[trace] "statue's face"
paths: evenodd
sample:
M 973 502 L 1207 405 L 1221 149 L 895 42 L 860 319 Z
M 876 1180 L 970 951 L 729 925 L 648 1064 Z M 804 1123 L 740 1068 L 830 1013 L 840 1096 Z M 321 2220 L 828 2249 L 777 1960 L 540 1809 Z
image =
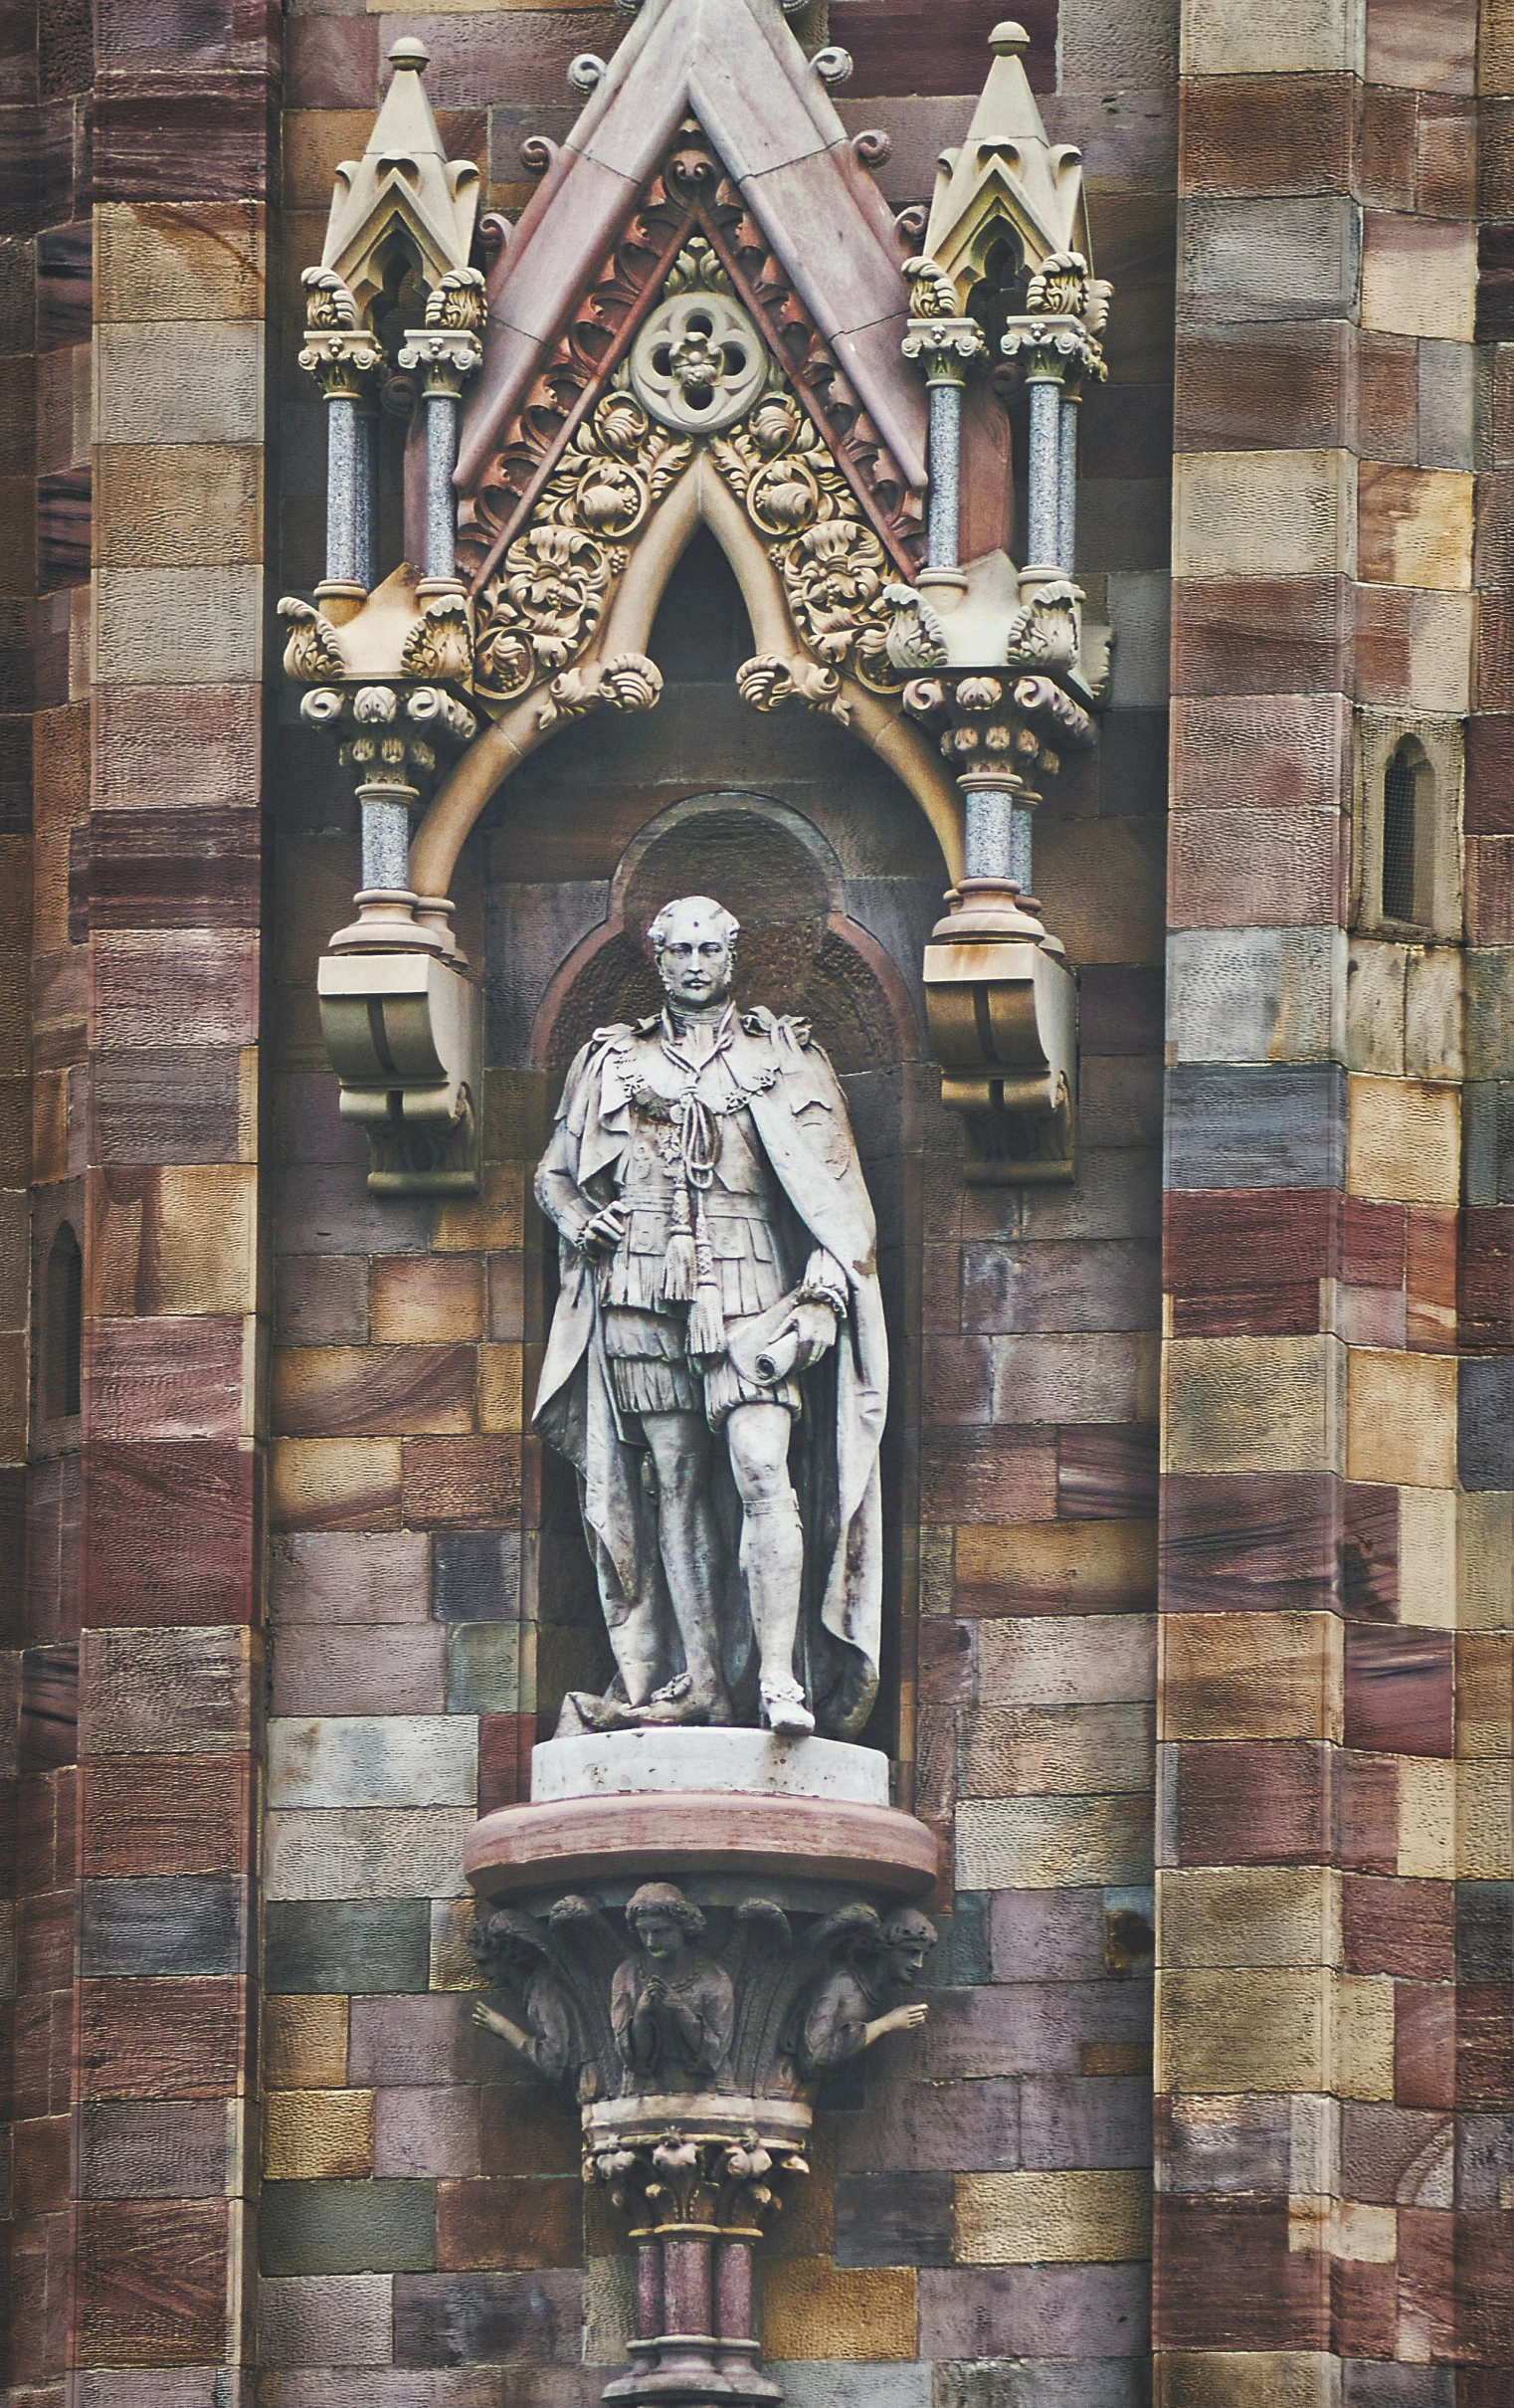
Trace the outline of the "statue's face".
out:
M 889 1960 L 893 1980 L 900 1986 L 908 1986 L 919 1980 L 924 1968 L 928 1952 L 928 1944 L 924 1938 L 910 1934 L 897 1936 L 889 1944 Z
M 720 917 L 706 905 L 691 901 L 671 903 L 663 918 L 663 941 L 658 956 L 659 973 L 670 1001 L 695 1009 L 722 1001 L 730 992 L 733 970 L 733 941 Z
M 653 1912 L 637 1917 L 637 1932 L 642 1945 L 648 1954 L 660 1959 L 676 1954 L 683 1944 L 684 1934 L 680 1924 L 674 1919 Z

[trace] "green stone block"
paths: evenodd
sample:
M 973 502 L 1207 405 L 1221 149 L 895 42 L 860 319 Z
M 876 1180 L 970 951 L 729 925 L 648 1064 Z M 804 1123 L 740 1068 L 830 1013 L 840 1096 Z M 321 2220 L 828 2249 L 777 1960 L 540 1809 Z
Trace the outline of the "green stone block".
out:
M 455 1624 L 448 1630 L 447 1705 L 449 1712 L 482 1714 L 519 1711 L 519 1628 L 511 1623 L 483 1622 Z
M 386 1901 L 277 1901 L 268 1905 L 265 1955 L 265 1988 L 271 1993 L 418 1993 L 429 1988 L 429 1902 L 418 1899 Z
M 429 2271 L 437 2265 L 436 2184 L 417 2180 L 359 2181 L 271 2181 L 263 2185 L 259 2220 L 262 2272 L 270 2276 Z

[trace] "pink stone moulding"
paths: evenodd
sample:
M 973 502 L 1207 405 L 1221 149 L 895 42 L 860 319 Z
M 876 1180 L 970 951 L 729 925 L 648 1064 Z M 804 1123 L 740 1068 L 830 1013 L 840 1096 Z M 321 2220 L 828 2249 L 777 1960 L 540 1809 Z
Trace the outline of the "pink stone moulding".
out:
M 473 1946 L 492 1992 L 476 2017 L 582 2111 L 584 2182 L 607 2188 L 637 2251 L 636 2328 L 629 2367 L 608 2382 L 606 2403 L 777 2403 L 783 2392 L 760 2363 L 752 2255 L 789 2189 L 805 2176 L 814 2101 L 826 2077 L 888 2031 L 918 2023 L 926 2010 L 907 2001 L 937 1934 L 912 1901 L 935 1882 L 938 1844 L 912 1817 L 858 1795 L 792 1794 L 800 1782 L 887 1795 L 885 1758 L 826 1739 L 771 1743 L 790 1793 L 756 1794 L 695 1788 L 618 1793 L 640 1734 L 622 1731 L 593 1741 L 580 1795 L 541 1795 L 563 1783 L 549 1763 L 562 1743 L 538 1749 L 533 1802 L 484 1815 L 471 1834 L 464 1863 L 480 1903 Z M 709 1777 L 709 1732 L 683 1732 L 691 1778 Z

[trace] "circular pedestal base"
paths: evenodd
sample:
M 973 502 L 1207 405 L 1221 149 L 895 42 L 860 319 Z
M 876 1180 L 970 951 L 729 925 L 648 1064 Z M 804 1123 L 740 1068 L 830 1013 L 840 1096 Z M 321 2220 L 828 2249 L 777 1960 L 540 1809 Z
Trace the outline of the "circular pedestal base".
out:
M 550 1884 L 665 1880 L 701 1873 L 800 1877 L 911 1898 L 930 1890 L 938 1874 L 939 1843 L 923 1825 L 896 1809 L 833 1797 L 753 1796 L 711 1790 L 567 1798 L 499 1809 L 477 1821 L 465 1844 L 464 1869 L 477 1894 L 491 1900 Z

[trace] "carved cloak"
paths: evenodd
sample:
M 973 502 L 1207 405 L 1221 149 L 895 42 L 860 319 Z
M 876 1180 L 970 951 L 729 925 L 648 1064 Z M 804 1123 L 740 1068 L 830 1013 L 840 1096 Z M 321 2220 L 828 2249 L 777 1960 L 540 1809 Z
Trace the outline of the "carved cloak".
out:
M 749 1092 L 751 1120 L 781 1188 L 813 1245 L 825 1248 L 847 1272 L 851 1301 L 833 1352 L 834 1377 L 814 1380 L 807 1390 L 807 1417 L 826 1424 L 809 1433 L 819 1451 L 800 1495 L 819 1504 L 817 1516 L 806 1510 L 807 1597 L 819 1589 L 819 1624 L 831 1643 L 811 1649 L 812 1704 L 823 1731 L 853 1737 L 867 1719 L 876 1690 L 881 1618 L 881 1509 L 878 1456 L 887 1404 L 887 1343 L 875 1260 L 875 1221 L 835 1071 L 800 1023 L 759 1010 L 743 1013 L 727 1058 L 733 1075 Z M 574 1464 L 617 1659 L 649 1662 L 672 1618 L 662 1582 L 656 1523 L 642 1480 L 643 1449 L 628 1440 L 613 1400 L 600 1323 L 600 1271 L 563 1238 L 560 1250 L 561 1282 L 533 1416 L 539 1435 Z M 609 1050 L 634 1032 L 623 1025 L 597 1031 L 570 1067 L 554 1133 L 537 1181 L 545 1210 L 544 1180 L 568 1177 L 593 1208 L 613 1197 L 632 1134 L 632 1108 L 618 1099 L 607 1107 L 604 1073 Z M 779 1075 L 766 1088 L 757 1083 L 775 1066 Z

